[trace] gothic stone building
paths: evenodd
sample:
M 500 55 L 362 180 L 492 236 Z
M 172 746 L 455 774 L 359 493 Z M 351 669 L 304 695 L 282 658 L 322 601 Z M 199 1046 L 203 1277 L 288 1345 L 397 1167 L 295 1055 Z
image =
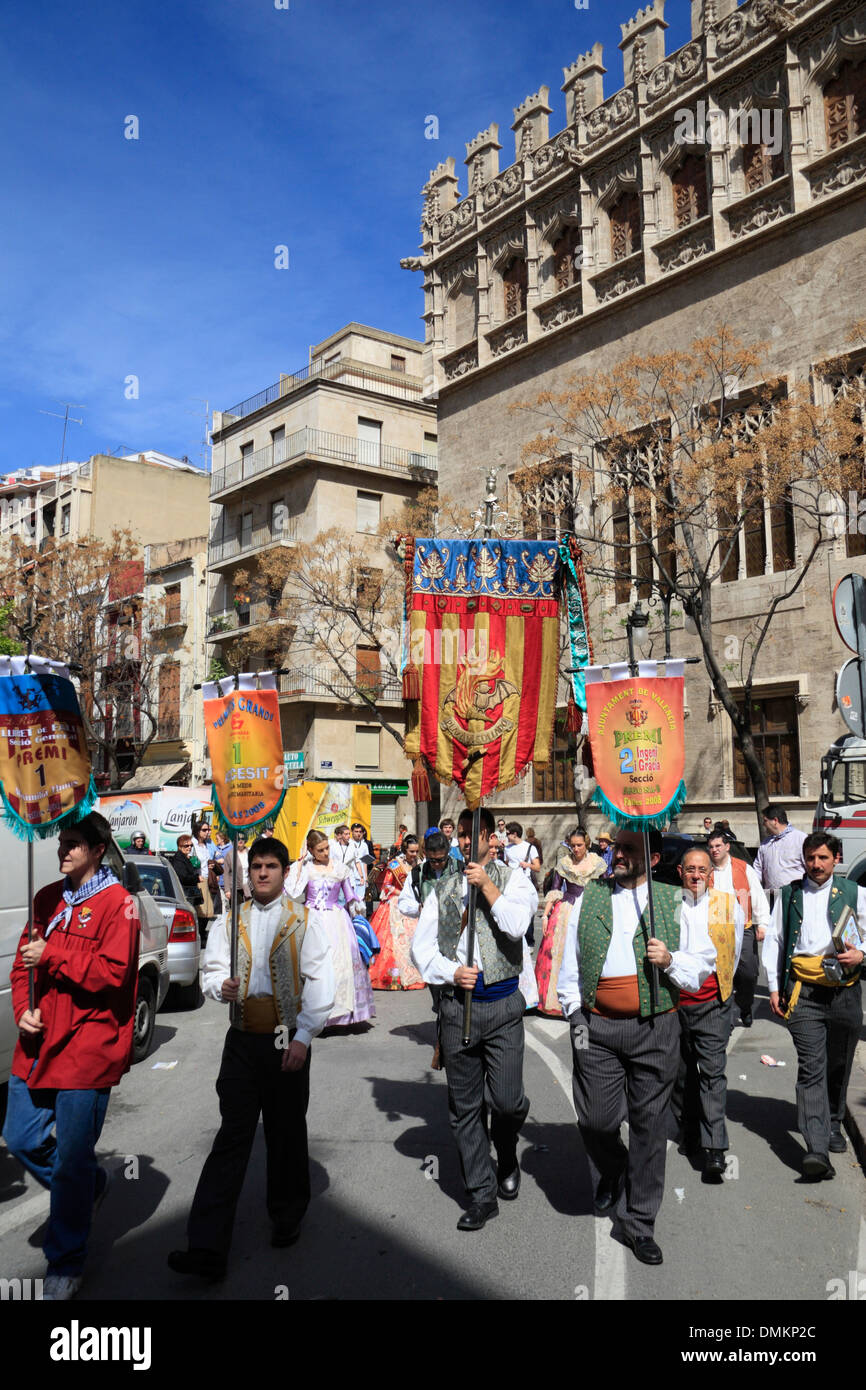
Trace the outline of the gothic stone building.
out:
M 745 0 L 692 0 L 692 40 L 673 54 L 665 54 L 664 0 L 656 0 L 622 26 L 624 86 L 606 97 L 600 43 L 563 71 L 567 126 L 551 138 L 547 86 L 514 108 L 515 161 L 500 171 L 498 126 L 492 125 L 467 143 L 468 193 L 460 195 L 452 157 L 439 164 L 424 187 L 421 255 L 402 262 L 424 277 L 427 391 L 438 398 L 440 489 L 450 495 L 495 468 L 500 496 L 520 464 L 520 444 L 538 428 L 507 411 L 542 390 L 562 391 L 575 370 L 609 369 L 620 357 L 683 345 L 725 321 L 749 342 L 769 342 L 769 368 L 786 382 L 809 381 L 816 392 L 845 391 L 862 411 L 865 379 L 862 360 L 834 372 L 866 295 L 866 5 L 856 0 Z M 758 738 L 772 793 L 787 805 L 792 822 L 808 829 L 818 794 L 820 756 L 844 728 L 834 704 L 835 672 L 849 654 L 834 631 L 830 604 L 835 581 L 850 569 L 865 570 L 863 536 L 847 533 L 835 539 L 778 620 L 762 652 L 755 691 Z M 687 668 L 687 805 L 680 828 L 698 829 L 705 814 L 727 818 L 750 844 L 758 840 L 749 783 L 727 719 L 712 698 L 701 664 Z M 765 525 L 739 537 L 739 552 L 719 583 L 712 610 L 722 633 L 736 634 L 748 616 L 764 611 L 781 572 L 797 568 L 799 539 L 791 522 L 780 524 L 768 509 Z M 550 847 L 575 816 L 570 742 L 558 735 L 555 768 L 499 798 L 502 809 L 535 828 Z M 528 535 L 552 537 L 571 526 L 575 500 L 567 458 L 558 476 L 516 502 Z M 639 591 L 613 582 L 590 616 L 597 660 L 625 659 L 625 615 Z M 697 655 L 697 638 L 673 615 L 673 655 Z M 678 139 L 685 110 L 707 131 L 702 145 Z M 656 636 L 640 646 L 644 656 L 662 655 Z M 635 541 L 634 519 L 625 514 L 617 523 Z M 770 114 L 770 124 L 743 120 L 750 112 Z M 640 596 L 651 596 L 653 576 L 646 573 Z

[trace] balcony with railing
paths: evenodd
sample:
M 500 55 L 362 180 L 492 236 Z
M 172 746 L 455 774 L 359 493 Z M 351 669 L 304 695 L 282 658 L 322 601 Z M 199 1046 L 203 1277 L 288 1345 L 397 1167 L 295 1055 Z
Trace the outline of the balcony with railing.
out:
M 191 742 L 195 736 L 195 711 L 191 709 L 185 709 L 181 711 L 173 711 L 159 714 L 157 728 L 154 738 L 154 743 L 173 742 L 178 741 Z
M 264 600 L 258 602 L 235 605 L 233 608 L 209 615 L 206 640 L 210 642 L 220 642 L 245 632 L 254 627 L 267 623 L 286 622 L 285 618 L 275 612 L 275 606 Z
M 153 626 L 165 630 L 177 628 L 186 629 L 189 622 L 189 605 L 186 601 L 182 601 L 165 596 L 155 605 L 151 618 Z
M 355 467 L 408 475 L 428 484 L 434 479 L 437 469 L 436 456 L 392 445 L 373 442 L 308 427 L 304 427 L 282 440 L 225 466 L 211 475 L 211 498 L 267 472 L 292 464 L 302 459 L 340 462 Z
M 273 546 L 287 546 L 295 544 L 298 539 L 298 517 L 288 517 L 278 526 L 266 523 L 258 527 L 240 531 L 233 536 L 211 539 L 208 550 L 208 568 L 215 568 L 244 556 L 253 554 Z
M 402 684 L 398 678 L 387 673 L 364 672 L 354 681 L 344 676 L 336 669 L 324 667 L 297 667 L 278 676 L 278 688 L 281 699 L 313 699 L 323 701 L 340 701 L 363 707 L 364 699 L 358 690 L 363 689 L 377 703 L 403 703 Z
M 348 357 L 332 362 L 315 362 L 295 372 L 281 376 L 279 381 L 222 413 L 223 423 L 222 428 L 232 425 L 261 409 L 295 393 L 310 382 L 321 380 L 340 383 L 406 401 L 421 400 L 422 382 L 420 378 L 384 368 L 377 368 Z

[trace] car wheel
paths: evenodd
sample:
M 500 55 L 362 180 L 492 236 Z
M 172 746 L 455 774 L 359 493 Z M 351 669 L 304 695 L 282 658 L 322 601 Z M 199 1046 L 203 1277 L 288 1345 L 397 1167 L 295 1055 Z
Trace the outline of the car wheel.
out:
M 203 997 L 200 982 L 197 978 L 193 983 L 185 986 L 175 985 L 173 989 L 177 1007 L 188 1010 L 195 1010 L 203 1003 Z
M 153 985 L 149 979 L 140 976 L 138 983 L 138 991 L 135 1005 L 133 1039 L 133 1061 L 137 1063 L 145 1059 L 150 1051 L 155 1023 L 156 997 Z

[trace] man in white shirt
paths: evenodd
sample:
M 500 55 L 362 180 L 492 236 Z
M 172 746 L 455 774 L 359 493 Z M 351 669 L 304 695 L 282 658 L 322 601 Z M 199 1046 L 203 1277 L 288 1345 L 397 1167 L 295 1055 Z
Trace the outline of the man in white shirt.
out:
M 770 907 L 766 894 L 754 869 L 740 859 L 733 859 L 730 853 L 730 840 L 722 829 L 711 831 L 706 845 L 713 865 L 709 886 L 728 893 L 733 892 L 744 913 L 746 928 L 740 960 L 734 979 L 734 1000 L 739 1011 L 742 1027 L 752 1027 L 754 996 L 759 970 L 758 943 L 763 941 L 770 916 Z
M 353 864 L 357 856 L 357 848 L 352 836 L 350 828 L 346 823 L 335 828 L 333 837 L 329 840 L 330 856 L 333 862 L 344 864 L 348 866 Z
M 518 870 L 528 877 L 534 872 L 539 871 L 541 866 L 536 849 L 530 842 L 523 839 L 523 826 L 519 823 L 514 821 L 507 824 L 507 843 L 504 847 L 505 862 L 512 868 Z
M 642 833 L 620 828 L 614 845 L 612 878 L 590 882 L 571 910 L 557 992 L 562 1011 L 571 1025 L 574 1071 L 574 1100 L 583 1141 L 598 1178 L 594 1202 L 598 1214 L 613 1213 L 625 1182 L 626 1211 L 622 1227 L 623 1238 L 643 1264 L 661 1264 L 663 1255 L 653 1237 L 655 1220 L 663 1198 L 666 1148 L 665 1121 L 681 1053 L 677 1005 L 679 988 L 697 992 L 713 968 L 713 949 L 694 949 L 680 923 L 678 890 L 661 883 L 653 883 L 655 935 L 649 933 L 647 874 Z M 658 863 L 661 851 L 661 834 L 649 831 L 650 869 Z M 629 1147 L 625 1148 L 619 1133 L 625 1117 L 629 1123 Z
M 755 857 L 754 868 L 765 890 L 775 895 L 785 885 L 801 879 L 805 870 L 803 847 L 806 836 L 803 832 L 790 825 L 784 808 L 776 803 L 763 808 L 762 819 L 768 838 L 762 842 Z
M 523 961 L 523 939 L 537 907 L 537 894 L 529 878 L 492 859 L 488 841 L 495 822 L 487 808 L 481 808 L 478 860 L 464 864 L 464 872 L 437 878 L 422 908 L 412 945 L 412 959 L 427 984 L 441 986 L 440 1017 L 441 1052 L 447 1079 L 451 1122 L 471 1203 L 458 1222 L 458 1231 L 475 1231 L 498 1214 L 497 1196 L 507 1201 L 517 1198 L 520 1182 L 516 1140 L 530 1107 L 523 1089 L 524 1018 L 525 1001 L 517 985 Z M 478 889 L 474 959 L 468 960 L 464 916 L 470 883 Z M 472 812 L 461 813 L 457 834 L 464 861 L 470 855 Z M 472 991 L 470 1043 L 463 1046 L 464 991 Z M 485 1087 L 492 1106 L 491 1134 L 497 1155 L 497 1166 L 492 1162 L 485 1124 Z
M 335 1001 L 335 975 L 325 930 L 311 922 L 308 926 L 282 891 L 290 860 L 284 844 L 265 836 L 255 841 L 249 852 L 249 873 L 252 901 L 244 904 L 239 915 L 238 975 L 230 977 L 229 914 L 217 918 L 209 934 L 202 979 L 204 994 L 232 1005 L 232 1020 L 225 1042 L 217 1085 L 222 1123 L 200 1177 L 187 1226 L 189 1249 L 170 1252 L 168 1263 L 173 1270 L 213 1280 L 224 1276 L 236 1209 L 260 1115 L 263 1119 L 267 1154 L 267 1206 L 272 1225 L 272 1245 L 283 1248 L 296 1242 L 310 1197 L 306 1118 L 309 1097 L 310 1043 L 323 1029 Z
M 722 1182 L 726 1167 L 725 1152 L 729 1146 L 726 1124 L 726 1051 L 732 1029 L 733 985 L 743 943 L 745 917 L 734 893 L 708 887 L 712 866 L 708 851 L 697 846 L 684 852 L 678 871 L 684 889 L 681 913 L 681 937 L 692 952 L 712 952 L 713 968 L 697 991 L 679 990 L 679 1018 L 681 1029 L 681 1061 L 672 1106 L 680 1118 L 686 1151 L 703 1150 L 704 1180 Z
M 807 877 L 782 889 L 774 906 L 763 952 L 773 1013 L 786 1019 L 797 1050 L 798 1072 L 796 1088 L 798 1128 L 806 1146 L 802 1174 L 813 1181 L 835 1177 L 828 1154 L 845 1152 L 847 1145 L 841 1129 L 845 1114 L 847 1087 L 862 1021 L 861 973 L 866 945 L 866 891 L 851 880 L 833 874 L 841 841 L 819 830 L 806 837 L 803 848 Z

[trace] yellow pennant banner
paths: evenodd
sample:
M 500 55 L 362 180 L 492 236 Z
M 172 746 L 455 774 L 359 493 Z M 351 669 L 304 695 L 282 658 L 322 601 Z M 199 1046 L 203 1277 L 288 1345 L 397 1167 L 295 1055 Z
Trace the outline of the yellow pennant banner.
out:
M 212 767 L 213 799 L 219 817 L 232 837 L 239 831 L 247 832 L 266 821 L 276 819 L 284 798 L 284 768 L 278 696 L 274 674 L 269 673 L 240 674 L 236 681 L 229 677 L 218 683 L 208 683 L 203 687 L 205 724 Z

